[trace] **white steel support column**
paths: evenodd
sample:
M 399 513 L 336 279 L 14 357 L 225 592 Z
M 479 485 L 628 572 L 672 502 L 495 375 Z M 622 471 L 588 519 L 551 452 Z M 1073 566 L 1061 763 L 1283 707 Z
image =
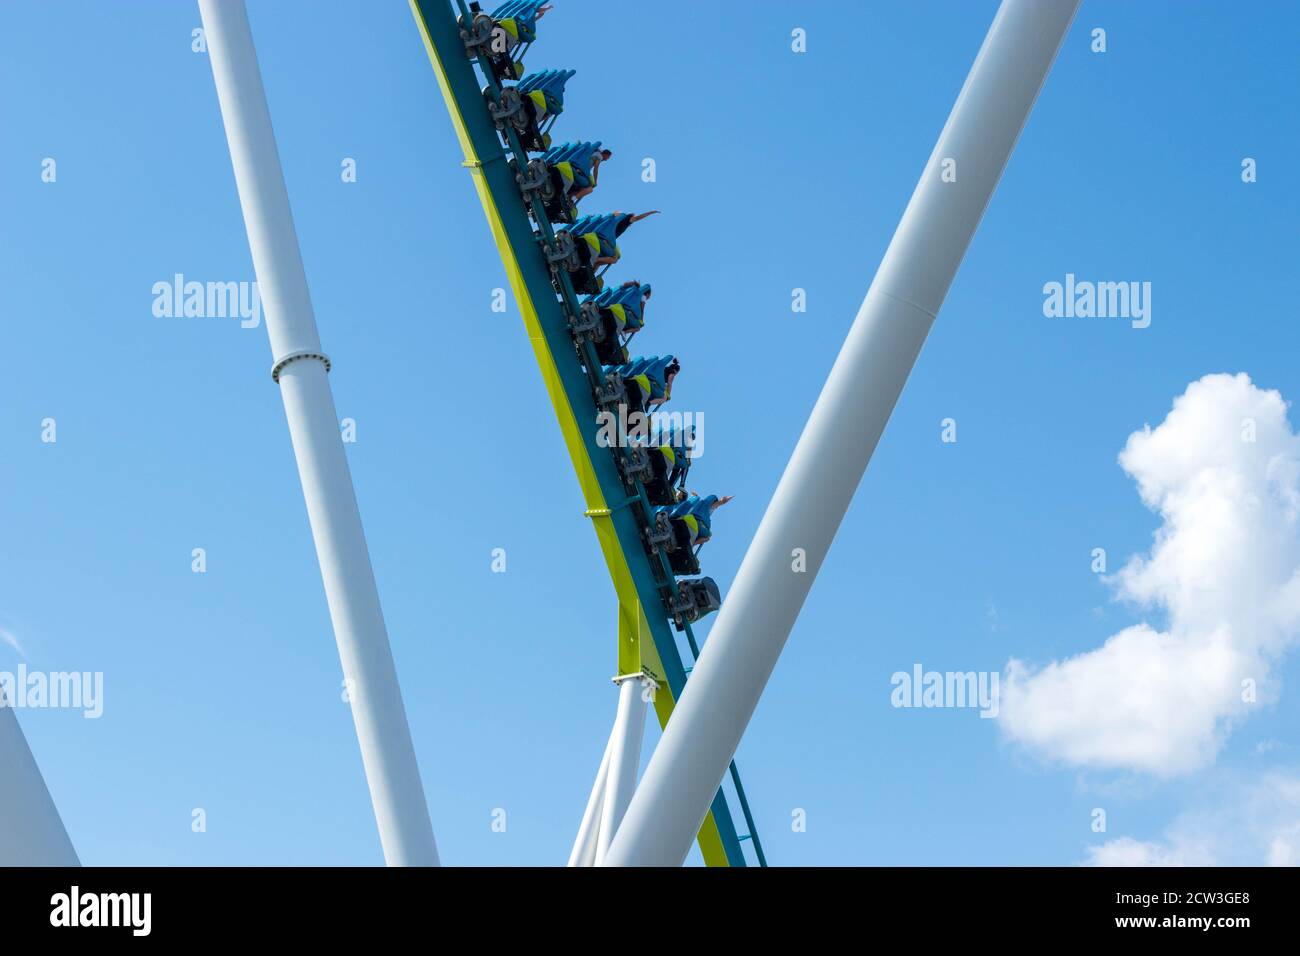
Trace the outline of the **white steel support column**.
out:
M 605 792 L 597 840 L 595 863 L 600 866 L 619 827 L 636 788 L 647 703 L 643 698 L 643 690 L 652 686 L 641 674 L 618 677 L 619 695 L 615 724 L 610 741 L 610 752 Z
M 611 737 L 606 746 L 596 777 L 567 866 L 572 867 L 582 867 L 594 865 L 596 853 L 596 844 L 602 815 L 608 776 L 608 769 L 613 738 Z
M 273 376 L 280 386 L 344 675 L 350 681 L 352 711 L 385 859 L 392 866 L 438 865 L 438 855 L 328 378 L 329 361 L 322 352 L 252 37 L 243 0 L 198 0 L 273 354 Z
M 0 702 L 0 866 L 42 867 L 79 866 L 80 862 L 12 708 Z
M 990 29 L 710 633 L 703 650 L 604 861 L 605 865 L 681 865 L 748 723 L 926 337 L 1076 12 L 1079 0 L 1004 0 Z M 792 571 L 792 552 L 799 547 L 806 556 L 806 572 Z M 954 162 L 955 181 L 943 181 L 945 160 Z

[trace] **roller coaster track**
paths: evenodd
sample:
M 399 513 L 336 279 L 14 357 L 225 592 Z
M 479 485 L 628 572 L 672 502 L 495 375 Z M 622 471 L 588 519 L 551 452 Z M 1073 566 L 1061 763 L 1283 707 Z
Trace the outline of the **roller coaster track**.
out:
M 490 70 L 480 65 L 482 84 L 464 44 L 456 16 L 446 0 L 409 0 L 464 154 L 464 159 L 487 217 L 574 468 L 618 598 L 618 675 L 647 674 L 659 685 L 653 703 L 661 727 L 667 725 L 689 674 L 674 636 L 670 607 L 683 598 L 667 556 L 653 544 L 654 511 L 642 483 L 619 460 L 629 449 L 598 444 L 596 426 L 606 383 L 593 343 L 585 338 L 576 350 L 571 324 L 580 314 L 579 301 L 566 270 L 549 266 L 545 250 L 555 246 L 555 231 L 536 193 L 525 199 L 515 174 L 527 169 L 529 157 L 509 124 L 498 134 L 485 99 L 500 100 L 501 88 Z M 748 832 L 739 835 L 725 787 L 718 789 L 696 838 L 708 866 L 746 866 L 743 842 L 751 842 L 759 866 L 767 864 L 734 761 L 728 775 Z M 678 622 L 694 659 L 700 651 L 688 620 Z M 462 0 L 455 0 L 460 14 L 468 24 L 471 16 Z M 530 203 L 537 231 L 530 220 L 525 203 Z

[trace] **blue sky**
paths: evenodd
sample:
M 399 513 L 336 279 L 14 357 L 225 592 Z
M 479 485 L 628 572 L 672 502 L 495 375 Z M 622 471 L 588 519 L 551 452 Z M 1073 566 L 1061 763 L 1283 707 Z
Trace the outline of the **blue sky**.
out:
M 775 864 L 1071 864 L 1116 839 L 1165 845 L 1207 806 L 1300 767 L 1295 657 L 1276 654 L 1269 701 L 1236 722 L 1208 763 L 1173 775 L 1083 764 L 1032 747 L 970 710 L 892 708 L 890 675 L 908 669 L 1001 671 L 1013 657 L 1037 666 L 1089 651 L 1138 620 L 1163 627 L 1162 610 L 1135 607 L 1089 569 L 1093 548 L 1105 547 L 1114 572 L 1161 526 L 1116 458 L 1131 433 L 1163 421 L 1174 399 L 1207 373 L 1240 372 L 1291 401 L 1300 395 L 1296 309 L 1297 8 L 1272 4 L 1087 2 L 1080 13 L 738 754 L 769 858 Z M 191 52 L 192 3 L 56 3 L 0 8 L 0 623 L 34 669 L 104 672 L 104 716 L 34 709 L 18 716 L 86 864 L 376 864 L 382 862 L 266 337 L 227 318 L 155 318 L 151 286 L 178 273 L 206 282 L 254 279 L 207 55 Z M 491 312 L 492 290 L 506 284 L 419 37 L 405 2 L 248 3 L 338 411 L 358 424 L 348 451 L 442 857 L 451 864 L 555 864 L 565 860 L 614 712 L 614 600 L 515 308 Z M 602 139 L 615 153 L 587 207 L 664 210 L 623 237 L 619 274 L 655 284 L 643 349 L 683 358 L 673 404 L 707 416 L 707 450 L 691 477 L 703 493 L 734 494 L 701 558 L 725 592 L 997 6 L 994 2 L 872 3 L 847 19 L 842 4 L 692 4 L 689 24 L 666 9 L 557 0 L 528 65 L 575 68 L 558 137 Z M 1043 286 L 1065 277 L 1152 282 L 1152 323 L 1043 317 Z M 0 669 L 15 670 L 24 657 L 0 642 Z M 1258 182 L 1241 182 L 1242 157 L 1258 160 Z M 1092 28 L 1106 28 L 1107 53 L 1090 52 Z M 207 573 L 190 572 L 194 547 L 207 550 Z M 357 183 L 340 182 L 343 158 L 356 159 Z M 807 290 L 807 312 L 791 312 L 791 289 Z M 807 30 L 807 53 L 791 52 L 793 28 Z M 507 574 L 489 568 L 496 547 L 508 551 Z M 41 442 L 43 419 L 57 420 L 57 443 Z M 641 181 L 641 158 L 655 158 L 657 181 Z M 192 809 L 206 810 L 207 832 L 191 833 Z M 957 442 L 939 441 L 946 417 L 957 420 Z M 1107 809 L 1107 832 L 1090 829 L 1095 807 Z M 57 160 L 57 181 L 41 181 L 43 158 Z M 494 808 L 507 810 L 506 833 L 491 829 Z

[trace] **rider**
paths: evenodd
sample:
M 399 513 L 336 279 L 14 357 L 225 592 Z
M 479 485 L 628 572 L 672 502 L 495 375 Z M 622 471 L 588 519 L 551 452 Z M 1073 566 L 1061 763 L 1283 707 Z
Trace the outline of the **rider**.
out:
M 621 253 L 617 245 L 617 240 L 626 230 L 631 225 L 653 215 L 658 214 L 660 210 L 654 210 L 639 214 L 628 213 L 616 210 L 612 215 L 610 225 L 613 232 L 612 238 L 601 236 L 602 241 L 600 253 L 592 259 L 592 266 L 597 267 L 605 265 L 611 265 L 621 259 Z
M 605 148 L 592 151 L 588 161 L 588 169 L 584 169 L 576 164 L 561 164 L 570 166 L 570 170 L 566 174 L 562 169 L 562 173 L 568 182 L 568 197 L 574 205 L 592 192 L 598 184 L 599 168 L 602 162 L 611 158 L 612 150 Z M 580 182 L 585 179 L 585 183 Z

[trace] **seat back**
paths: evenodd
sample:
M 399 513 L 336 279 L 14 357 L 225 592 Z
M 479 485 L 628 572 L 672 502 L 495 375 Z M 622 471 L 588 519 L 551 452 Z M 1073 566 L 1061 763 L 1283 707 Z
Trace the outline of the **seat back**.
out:
M 655 385 L 651 398 L 670 397 L 669 388 L 666 379 L 666 370 L 675 360 L 675 356 L 669 355 L 661 357 L 652 357 L 648 362 L 645 371 Z
M 520 94 L 527 95 L 540 92 L 545 102 L 545 112 L 549 115 L 557 115 L 563 111 L 563 97 L 567 80 L 576 74 L 576 70 L 546 70 L 527 74 L 521 79 L 516 87 Z
M 584 215 L 574 222 L 567 231 L 571 232 L 575 240 L 588 235 L 594 236 L 599 246 L 599 255 L 606 256 L 613 255 L 616 247 L 614 233 L 615 217 L 608 214 L 602 215 Z
M 601 148 L 601 141 L 573 143 L 568 142 L 552 147 L 544 153 L 542 157 L 545 162 L 551 165 L 568 162 L 590 174 L 591 156 Z
M 509 0 L 490 13 L 491 18 L 498 21 L 506 19 L 511 19 L 526 25 L 530 31 L 535 27 L 537 13 L 538 9 L 546 4 L 549 0 Z
M 601 309 L 610 310 L 618 319 L 624 332 L 636 332 L 644 326 L 643 307 L 643 294 L 650 289 L 650 285 L 634 282 L 606 289 L 584 300 L 584 304 L 591 304 Z

